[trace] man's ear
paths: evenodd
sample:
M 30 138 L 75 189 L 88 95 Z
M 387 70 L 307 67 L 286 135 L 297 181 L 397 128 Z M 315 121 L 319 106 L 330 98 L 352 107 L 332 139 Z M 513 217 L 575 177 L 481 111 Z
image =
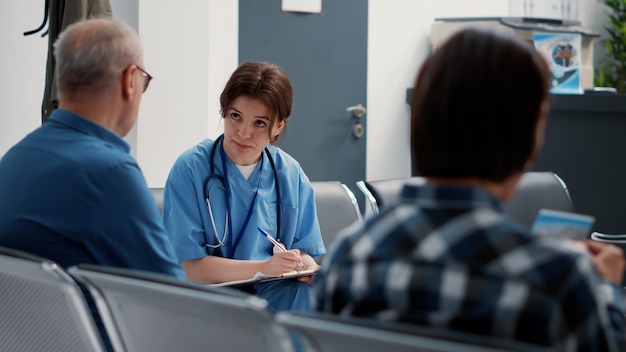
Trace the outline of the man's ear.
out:
M 137 69 L 135 65 L 130 65 L 123 73 L 121 82 L 122 88 L 122 96 L 125 100 L 129 100 L 133 96 L 136 89 L 138 89 L 137 82 L 134 78 L 135 78 L 136 71 Z

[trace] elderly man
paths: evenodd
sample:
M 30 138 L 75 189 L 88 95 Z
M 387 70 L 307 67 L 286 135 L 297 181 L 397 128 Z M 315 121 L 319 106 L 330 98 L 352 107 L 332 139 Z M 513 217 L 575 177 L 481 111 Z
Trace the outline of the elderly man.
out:
M 129 145 L 122 139 L 135 124 L 141 99 L 152 77 L 143 69 L 142 45 L 135 31 L 125 23 L 110 19 L 92 19 L 73 24 L 61 33 L 53 48 L 57 63 L 57 80 L 59 91 L 59 109 L 55 110 L 48 121 L 27 136 L 8 151 L 0 162 L 0 245 L 32 253 L 55 261 L 65 267 L 85 263 L 139 269 L 168 274 L 184 278 L 184 273 L 162 224 L 157 208 L 136 161 L 129 154 Z

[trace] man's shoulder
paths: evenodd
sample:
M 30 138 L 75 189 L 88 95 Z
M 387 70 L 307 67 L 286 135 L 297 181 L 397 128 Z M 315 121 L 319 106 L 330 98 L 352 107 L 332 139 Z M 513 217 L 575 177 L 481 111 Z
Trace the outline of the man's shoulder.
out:
M 186 173 L 199 170 L 208 170 L 211 164 L 216 165 L 215 159 L 219 157 L 217 152 L 213 156 L 213 151 L 214 141 L 209 139 L 205 139 L 184 151 L 177 157 L 172 167 L 171 172 L 177 173 L 181 172 Z

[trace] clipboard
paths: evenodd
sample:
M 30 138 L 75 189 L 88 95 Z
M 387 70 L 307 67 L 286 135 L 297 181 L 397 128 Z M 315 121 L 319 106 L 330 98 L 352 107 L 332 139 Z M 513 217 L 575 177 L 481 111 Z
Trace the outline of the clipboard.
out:
M 294 271 L 283 273 L 279 275 L 269 275 L 263 274 L 259 272 L 253 277 L 249 279 L 230 281 L 225 282 L 216 284 L 211 284 L 208 286 L 227 287 L 237 287 L 249 285 L 259 283 L 278 280 L 299 278 L 300 277 L 313 276 L 317 274 L 318 270 L 309 269 L 309 270 Z

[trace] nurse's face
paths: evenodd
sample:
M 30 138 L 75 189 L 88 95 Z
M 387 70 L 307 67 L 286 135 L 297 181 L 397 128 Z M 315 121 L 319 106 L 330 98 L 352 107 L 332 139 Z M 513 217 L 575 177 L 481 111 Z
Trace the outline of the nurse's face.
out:
M 235 98 L 227 110 L 224 117 L 224 150 L 231 160 L 236 164 L 242 166 L 250 165 L 260 160 L 263 150 L 270 141 L 270 136 L 277 136 L 285 123 L 284 121 L 276 124 L 271 132 L 270 129 L 270 124 L 272 112 L 269 106 L 262 101 L 258 99 L 247 96 L 240 96 Z

